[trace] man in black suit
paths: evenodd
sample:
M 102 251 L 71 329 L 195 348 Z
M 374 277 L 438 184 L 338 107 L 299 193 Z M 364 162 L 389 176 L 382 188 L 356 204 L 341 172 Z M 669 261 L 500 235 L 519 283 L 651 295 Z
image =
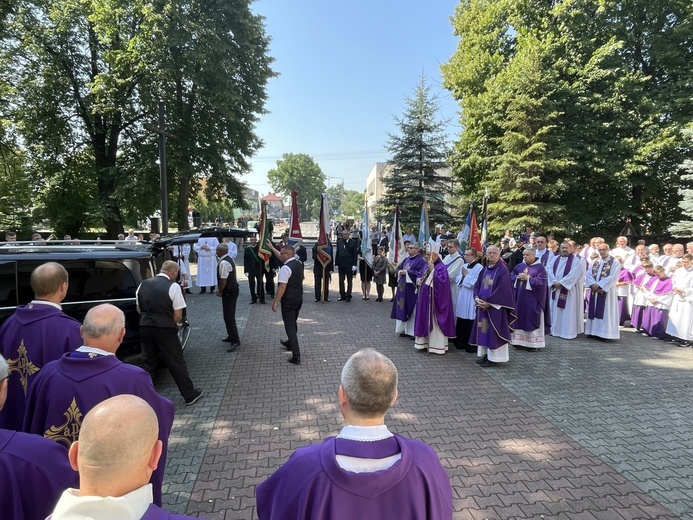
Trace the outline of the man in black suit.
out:
M 250 236 L 250 245 L 245 248 L 244 253 L 244 271 L 249 283 L 251 298 L 250 304 L 256 303 L 259 297 L 260 304 L 265 304 L 265 293 L 263 285 L 263 272 L 264 270 L 263 261 L 259 256 L 258 251 L 257 238 L 254 236 Z
M 312 250 L 312 256 L 314 263 L 313 271 L 314 273 L 314 278 L 315 302 L 321 301 L 321 294 L 324 296 L 323 302 L 329 302 L 329 288 L 331 273 L 334 268 L 334 263 L 331 258 L 327 266 L 323 267 L 317 256 L 318 248 L 317 243 Z M 332 247 L 331 242 L 328 239 L 328 247 L 331 251 Z M 323 289 L 323 292 L 321 293 L 321 288 Z
M 353 276 L 357 269 L 357 241 L 350 238 L 350 231 L 343 231 L 342 236 L 337 242 L 335 261 L 339 274 L 339 288 L 340 296 L 339 301 L 345 301 L 350 302 L 352 297 Z M 347 283 L 346 291 L 345 288 L 345 278 Z
M 219 244 L 216 248 L 216 255 L 219 260 L 217 268 L 217 296 L 222 297 L 222 303 L 223 317 L 227 333 L 227 337 L 223 341 L 231 344 L 226 348 L 227 352 L 232 352 L 236 350 L 240 347 L 240 339 L 235 316 L 237 299 L 239 294 L 239 287 L 237 279 L 235 262 L 228 254 L 228 246 L 225 244 Z

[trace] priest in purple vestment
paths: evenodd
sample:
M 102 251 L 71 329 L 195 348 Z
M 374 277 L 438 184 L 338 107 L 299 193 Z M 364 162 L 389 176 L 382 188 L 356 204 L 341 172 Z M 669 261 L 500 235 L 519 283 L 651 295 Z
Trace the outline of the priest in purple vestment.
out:
M 387 357 L 372 349 L 364 349 L 352 355 L 343 368 L 338 392 L 340 409 L 346 424 L 337 437 L 330 437 L 321 443 L 300 448 L 270 477 L 256 488 L 257 513 L 260 520 L 324 519 L 337 520 L 379 520 L 393 518 L 400 520 L 428 519 L 443 520 L 452 519 L 452 492 L 449 478 L 436 453 L 424 443 L 391 433 L 385 423 L 385 415 L 397 398 L 397 369 Z
M 67 456 L 67 449 L 39 436 L 0 428 L 0 495 L 0 517 L 9 519 L 34 520 L 44 520 L 52 510 L 64 489 L 78 484 L 78 474 L 70 467 Z M 4 358 L 0 355 L 0 410 L 2 410 L 8 396 L 9 366 Z
M 415 313 L 415 308 L 417 300 L 417 290 L 416 283 L 419 278 L 421 278 L 427 266 L 427 262 L 420 253 L 420 248 L 418 243 L 411 243 L 407 250 L 408 256 L 401 262 L 397 268 L 398 283 L 397 290 L 391 313 L 391 318 L 396 320 L 396 332 L 403 336 L 407 336 L 414 337 Z
M 133 395 L 119 395 L 102 401 L 89 411 L 84 418 L 79 439 L 73 443 L 69 451 L 69 460 L 72 467 L 79 472 L 79 489 L 70 488 L 63 492 L 49 520 L 61 520 L 79 518 L 113 518 L 155 520 L 180 520 L 190 518 L 182 515 L 173 515 L 153 504 L 152 475 L 160 464 L 163 448 L 159 433 L 159 422 L 156 411 L 144 400 Z
M 456 336 L 454 309 L 447 267 L 440 258 L 437 250 L 441 247 L 431 240 L 432 248 L 426 270 L 420 281 L 415 320 L 415 348 L 419 350 L 427 349 L 429 353 L 444 354 L 448 350 L 447 338 Z
M 81 345 L 80 326 L 79 322 L 63 313 L 60 304 L 66 296 L 68 285 L 68 273 L 62 265 L 54 262 L 48 262 L 37 267 L 31 274 L 31 284 L 35 299 L 26 306 L 19 306 L 11 317 L 0 327 L 0 352 L 6 359 L 10 368 L 9 391 L 8 399 L 4 409 L 0 413 L 0 428 L 21 431 L 26 403 L 26 393 L 36 375 L 45 364 L 61 357 L 64 353 L 72 351 Z
M 512 325 L 516 318 L 514 311 L 514 299 L 510 274 L 505 264 L 500 258 L 500 249 L 495 246 L 488 246 L 486 253 L 487 265 L 480 274 L 475 285 L 474 294 L 477 312 L 470 339 L 470 344 L 478 346 L 477 355 L 481 358 L 476 362 L 483 367 L 490 367 L 509 360 L 509 351 L 508 344 L 511 340 Z
M 523 262 L 515 267 L 511 275 L 511 281 L 515 289 L 515 306 L 517 317 L 512 334 L 512 344 L 516 347 L 522 347 L 534 351 L 545 346 L 545 334 L 550 332 L 550 306 L 548 276 L 544 265 L 537 259 L 533 248 L 526 248 L 523 252 Z
M 152 477 L 155 504 L 161 505 L 161 487 L 165 468 L 168 439 L 174 418 L 175 408 L 173 403 L 156 392 L 149 374 L 141 368 L 121 362 L 114 356 L 125 334 L 125 319 L 121 310 L 111 304 L 103 304 L 90 309 L 85 318 L 82 330 L 84 344 L 74 352 L 66 354 L 61 358 L 46 365 L 36 378 L 27 397 L 27 406 L 23 430 L 28 432 L 38 434 L 55 441 L 67 448 L 78 438 L 84 415 L 101 401 L 118 394 L 131 394 L 141 397 L 154 409 L 159 420 L 159 432 L 163 447 L 162 457 Z

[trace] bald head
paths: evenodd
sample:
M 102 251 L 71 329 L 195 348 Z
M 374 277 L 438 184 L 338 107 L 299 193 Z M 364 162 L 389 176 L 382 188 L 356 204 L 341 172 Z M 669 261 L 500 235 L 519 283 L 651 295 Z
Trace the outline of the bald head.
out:
M 70 461 L 80 474 L 80 495 L 121 496 L 146 484 L 157 465 L 162 446 L 158 440 L 159 429 L 158 420 L 155 412 L 147 402 L 137 396 L 125 394 L 113 397 L 101 402 L 88 412 L 84 419 L 80 430 L 79 439 L 70 450 Z
M 175 279 L 178 273 L 179 269 L 178 263 L 176 261 L 168 260 L 162 264 L 160 271 L 165 274 L 171 279 Z
M 115 353 L 123 338 L 125 333 L 125 317 L 123 312 L 118 308 L 110 304 L 103 304 L 94 307 L 88 311 L 81 328 L 81 334 L 84 341 L 85 345 L 93 347 L 100 348 L 109 352 Z
M 39 266 L 32 272 L 30 281 L 33 292 L 37 298 L 54 301 L 54 297 L 59 297 L 58 303 L 64 298 L 67 291 L 68 277 L 67 271 L 61 264 L 54 262 L 48 262 Z
M 397 394 L 398 374 L 395 366 L 390 359 L 373 349 L 364 349 L 352 355 L 344 365 L 341 376 L 341 385 L 348 399 L 351 411 L 355 414 L 362 417 L 383 417 L 396 398 Z

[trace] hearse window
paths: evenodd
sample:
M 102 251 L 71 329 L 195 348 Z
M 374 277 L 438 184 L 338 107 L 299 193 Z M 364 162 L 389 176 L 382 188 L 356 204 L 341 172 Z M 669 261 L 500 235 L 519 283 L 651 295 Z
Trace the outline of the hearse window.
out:
M 13 307 L 17 305 L 17 293 L 15 285 L 15 262 L 0 262 L 0 308 L 5 307 Z
M 120 262 L 104 260 L 80 260 L 78 261 L 61 261 L 60 263 L 68 270 L 69 276 L 68 293 L 63 303 L 89 301 L 130 298 L 134 298 L 137 285 L 129 270 Z M 33 292 L 30 286 L 30 276 L 32 271 L 43 262 L 20 262 L 18 269 L 18 282 L 20 298 L 20 304 L 25 304 L 33 299 Z

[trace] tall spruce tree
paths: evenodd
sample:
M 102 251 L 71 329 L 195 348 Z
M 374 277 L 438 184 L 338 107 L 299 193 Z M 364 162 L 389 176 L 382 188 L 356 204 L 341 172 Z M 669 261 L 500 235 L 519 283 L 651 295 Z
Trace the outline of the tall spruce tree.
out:
M 446 135 L 444 131 L 447 121 L 438 119 L 438 114 L 440 106 L 435 96 L 431 95 L 425 76 L 421 75 L 413 97 L 407 97 L 403 118 L 394 117 L 400 130 L 399 135 L 388 134 L 387 148 L 391 155 L 389 162 L 392 166 L 390 172 L 382 178 L 386 191 L 379 208 L 381 214 L 389 214 L 399 200 L 402 223 L 406 226 L 418 226 L 422 202 L 426 200 L 429 204 L 429 220 L 432 224 L 449 222 L 450 216 L 444 203 L 445 194 L 450 191 L 451 179 L 444 175 L 448 151 Z

